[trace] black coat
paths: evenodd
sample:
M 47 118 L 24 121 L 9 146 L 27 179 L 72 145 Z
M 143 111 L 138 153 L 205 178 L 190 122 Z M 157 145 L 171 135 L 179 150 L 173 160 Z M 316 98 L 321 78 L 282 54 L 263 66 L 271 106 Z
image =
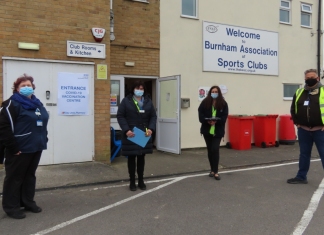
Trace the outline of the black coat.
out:
M 117 114 L 117 119 L 120 126 L 122 130 L 122 155 L 126 156 L 135 155 L 139 155 L 151 153 L 153 152 L 152 136 L 149 140 L 147 144 L 144 148 L 132 142 L 127 139 L 126 133 L 136 127 L 146 132 L 146 128 L 151 130 L 155 133 L 157 116 L 156 115 L 155 109 L 151 100 L 146 96 L 144 99 L 142 110 L 144 110 L 144 113 L 139 113 L 138 109 L 133 100 L 133 95 L 129 95 L 124 98 L 119 106 Z
M 291 110 L 290 110 L 293 121 L 295 125 L 301 125 L 309 127 L 322 126 L 323 126 L 321 115 L 319 100 L 320 93 L 323 92 L 323 88 L 321 88 L 320 87 L 318 95 L 308 95 L 308 91 L 307 90 L 303 90 L 303 92 L 297 102 L 297 113 L 296 115 L 295 109 L 296 93 L 293 97 L 293 99 L 291 105 Z M 305 106 L 304 103 L 307 100 L 309 100 L 309 106 Z
M 217 110 L 216 113 L 216 117 L 217 117 L 221 118 L 220 119 L 219 121 L 218 119 L 215 125 L 215 137 L 220 138 L 224 137 L 225 133 L 225 126 L 228 115 L 228 106 L 226 102 L 225 101 L 225 105 L 222 110 Z M 208 109 L 205 108 L 203 102 L 202 102 L 198 108 L 199 120 L 201 124 L 200 133 L 204 135 L 210 134 L 209 133 L 211 125 L 204 119 L 206 118 L 210 118 L 212 115 L 212 108 Z

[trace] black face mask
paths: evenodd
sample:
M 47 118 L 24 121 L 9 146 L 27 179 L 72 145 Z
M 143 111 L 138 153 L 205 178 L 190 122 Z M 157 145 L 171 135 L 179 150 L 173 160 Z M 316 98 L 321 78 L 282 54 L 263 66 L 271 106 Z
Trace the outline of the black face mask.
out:
M 305 84 L 306 82 L 307 86 L 311 87 L 317 84 L 317 82 L 318 82 L 316 78 L 310 78 L 306 80 L 305 79 Z

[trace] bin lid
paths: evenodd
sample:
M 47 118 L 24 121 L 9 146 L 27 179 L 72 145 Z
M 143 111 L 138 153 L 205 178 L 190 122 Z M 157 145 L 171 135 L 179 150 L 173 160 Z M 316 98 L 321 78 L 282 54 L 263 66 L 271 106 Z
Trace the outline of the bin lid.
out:
M 264 117 L 277 118 L 278 116 L 278 114 L 256 114 L 258 115 L 254 115 L 254 116 L 259 118 L 260 117 Z
M 234 115 L 229 115 L 228 118 L 232 118 L 245 119 L 252 119 L 256 118 L 253 116 L 249 116 L 245 114 L 238 114 Z

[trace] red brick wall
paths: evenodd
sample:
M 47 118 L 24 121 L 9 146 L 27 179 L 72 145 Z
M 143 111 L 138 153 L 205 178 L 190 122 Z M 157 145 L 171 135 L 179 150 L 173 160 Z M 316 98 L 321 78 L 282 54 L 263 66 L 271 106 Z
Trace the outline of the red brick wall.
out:
M 123 74 L 159 76 L 159 59 L 160 37 L 160 32 L 159 28 L 160 20 L 160 0 L 149 0 L 149 3 L 136 2 L 127 0 L 114 0 L 113 4 L 115 27 L 114 29 L 116 38 L 111 44 L 111 74 Z M 125 67 L 125 61 L 135 62 L 135 67 Z
M 0 96 L 2 99 L 3 71 L 2 56 L 58 60 L 89 61 L 102 64 L 110 64 L 109 30 L 110 22 L 110 4 L 108 0 L 84 0 L 80 1 L 74 0 L 1 0 L 0 7 L 0 91 Z M 97 80 L 95 72 L 95 158 L 100 161 L 109 162 L 110 156 L 110 121 L 109 112 L 110 84 L 109 80 Z M 107 57 L 105 60 L 88 58 L 66 57 L 66 40 L 88 42 L 95 42 L 90 31 L 92 27 L 101 27 L 106 29 L 106 35 L 102 43 L 106 43 L 106 53 Z M 40 44 L 40 51 L 22 50 L 18 49 L 18 42 L 27 42 Z

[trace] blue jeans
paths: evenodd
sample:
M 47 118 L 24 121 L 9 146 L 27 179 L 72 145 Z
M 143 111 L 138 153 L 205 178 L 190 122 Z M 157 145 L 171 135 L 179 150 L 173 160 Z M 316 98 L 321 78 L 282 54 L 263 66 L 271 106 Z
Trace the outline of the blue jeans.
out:
M 307 179 L 307 175 L 310 165 L 311 153 L 313 144 L 314 142 L 319 153 L 322 163 L 323 169 L 324 167 L 324 131 L 319 130 L 315 131 L 309 131 L 305 130 L 302 128 L 298 128 L 298 136 L 300 149 L 299 166 L 299 170 L 296 177 L 305 180 Z

